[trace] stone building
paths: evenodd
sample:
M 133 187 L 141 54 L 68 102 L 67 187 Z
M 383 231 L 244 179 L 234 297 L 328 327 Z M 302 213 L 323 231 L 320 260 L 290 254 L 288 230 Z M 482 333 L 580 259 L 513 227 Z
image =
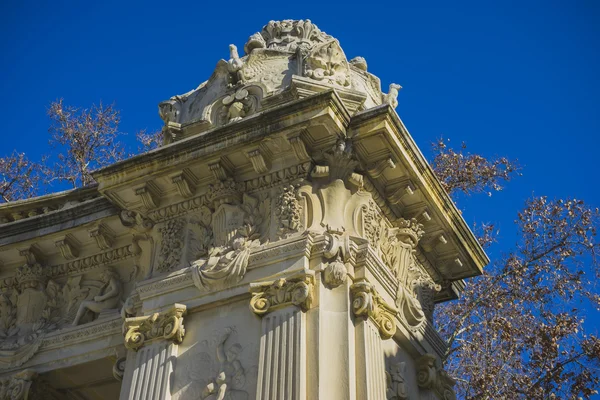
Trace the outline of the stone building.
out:
M 453 381 L 439 365 L 445 346 L 433 325 L 434 304 L 456 298 L 464 287 L 463 279 L 479 274 L 489 260 L 394 110 L 400 86 L 392 84 L 385 93 L 361 56 L 348 60 L 338 41 L 308 21 L 271 21 L 249 38 L 242 58 L 231 44 L 229 61 L 220 60 L 210 78 L 194 90 L 160 103 L 159 111 L 164 123 L 164 146 L 94 172 L 98 185 L 0 205 L 0 399 L 341 399 L 454 399 Z

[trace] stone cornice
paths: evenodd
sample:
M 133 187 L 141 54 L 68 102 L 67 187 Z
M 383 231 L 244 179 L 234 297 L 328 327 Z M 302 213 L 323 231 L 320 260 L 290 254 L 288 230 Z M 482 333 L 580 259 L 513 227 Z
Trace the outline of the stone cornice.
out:
M 484 266 L 488 263 L 489 259 L 450 198 L 435 175 L 431 167 L 427 162 L 395 111 L 387 105 L 383 105 L 358 113 L 353 116 L 349 129 L 355 132 L 355 140 L 360 141 L 365 134 L 365 130 L 372 128 L 379 134 L 387 134 L 390 142 L 396 141 L 400 146 L 392 146 L 388 150 L 393 152 L 392 159 L 397 160 L 406 160 L 407 164 L 412 166 L 413 174 L 411 178 L 420 180 L 419 188 L 425 197 L 429 211 L 439 214 L 446 233 L 459 246 L 461 251 L 468 255 L 468 261 L 469 275 L 462 272 L 460 278 L 479 274 Z
M 105 198 L 101 197 L 83 201 L 77 204 L 67 207 L 31 217 L 4 224 L 0 224 L 0 247 L 27 240 L 39 237 L 41 232 L 45 235 L 76 227 L 99 219 L 118 214 L 118 210 Z
M 210 146 L 223 142 L 227 142 L 229 152 L 239 145 L 251 143 L 296 124 L 325 115 L 323 111 L 329 108 L 328 117 L 334 119 L 333 123 L 339 128 L 344 129 L 350 123 L 350 116 L 339 97 L 333 89 L 328 91 L 298 100 L 261 112 L 237 122 L 209 130 L 201 134 L 194 135 L 149 152 L 116 163 L 95 172 L 93 176 L 100 184 L 99 189 L 102 193 L 109 187 L 126 183 L 147 176 L 149 171 L 155 176 L 158 164 L 167 173 L 172 173 L 173 167 L 181 163 L 207 156 L 210 150 L 211 157 L 216 156 Z M 301 116 L 301 120 L 297 118 L 294 116 Z

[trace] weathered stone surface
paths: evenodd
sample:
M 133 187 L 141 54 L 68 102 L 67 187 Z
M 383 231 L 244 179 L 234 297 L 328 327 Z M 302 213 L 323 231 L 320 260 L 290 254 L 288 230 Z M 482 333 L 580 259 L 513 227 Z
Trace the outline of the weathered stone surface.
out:
M 83 388 L 91 384 L 105 398 L 138 399 L 453 399 L 452 381 L 439 366 L 444 344 L 432 326 L 435 303 L 455 298 L 464 279 L 479 273 L 488 260 L 453 203 L 442 188 L 394 110 L 400 86 L 393 83 L 385 95 L 361 56 L 348 60 L 339 42 L 308 20 L 271 21 L 246 41 L 243 56 L 230 44 L 228 60 L 220 60 L 212 76 L 198 88 L 159 104 L 166 144 L 153 152 L 137 156 L 95 172 L 96 186 L 0 206 L 0 400 L 9 390 L 27 395 L 49 385 L 48 393 L 92 399 Z

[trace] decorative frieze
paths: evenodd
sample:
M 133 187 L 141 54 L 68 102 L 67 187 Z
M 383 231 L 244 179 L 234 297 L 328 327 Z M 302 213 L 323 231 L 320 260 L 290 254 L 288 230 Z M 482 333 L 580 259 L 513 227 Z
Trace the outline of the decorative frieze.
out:
M 390 339 L 396 332 L 396 315 L 398 311 L 392 306 L 386 303 L 371 284 L 365 278 L 354 283 L 350 288 L 352 299 L 352 308 L 353 312 L 357 317 L 370 318 L 378 328 L 382 339 Z
M 297 277 L 281 278 L 274 281 L 255 283 L 250 283 L 250 291 L 252 294 L 252 298 L 250 302 L 250 309 L 258 315 L 263 315 L 278 309 L 293 305 L 300 307 L 303 311 L 307 311 L 311 307 L 313 300 L 314 276 L 308 273 Z
M 181 304 L 176 303 L 169 309 L 160 313 L 155 313 L 149 316 L 126 318 L 123 326 L 124 342 L 126 348 L 136 351 L 149 342 L 162 339 L 178 344 L 182 342 L 185 332 L 183 324 L 183 316 L 186 311 L 186 306 Z

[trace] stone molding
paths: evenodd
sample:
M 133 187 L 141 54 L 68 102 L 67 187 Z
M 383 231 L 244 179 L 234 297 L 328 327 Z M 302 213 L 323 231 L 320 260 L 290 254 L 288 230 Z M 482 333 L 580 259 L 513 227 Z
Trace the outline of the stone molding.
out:
M 350 287 L 350 291 L 352 300 L 352 309 L 355 316 L 366 318 L 370 318 L 379 330 L 380 334 L 383 339 L 388 339 L 394 336 L 396 329 L 396 316 L 398 312 L 395 308 L 388 304 L 383 299 L 375 289 L 373 285 L 363 278 L 358 280 Z
M 169 309 L 160 313 L 155 313 L 149 316 L 126 318 L 123 326 L 124 342 L 127 349 L 136 351 L 149 342 L 156 340 L 163 340 L 171 341 L 177 344 L 181 343 L 185 334 L 185 330 L 183 324 L 183 316 L 186 311 L 186 306 L 181 304 L 176 303 Z
M 250 284 L 250 291 L 252 295 L 250 302 L 250 307 L 251 311 L 260 316 L 264 315 L 278 309 L 284 308 L 290 306 L 296 306 L 306 312 L 312 305 L 314 297 L 314 275 L 307 271 L 304 273 L 295 277 L 281 278 L 273 281 L 259 282 Z

